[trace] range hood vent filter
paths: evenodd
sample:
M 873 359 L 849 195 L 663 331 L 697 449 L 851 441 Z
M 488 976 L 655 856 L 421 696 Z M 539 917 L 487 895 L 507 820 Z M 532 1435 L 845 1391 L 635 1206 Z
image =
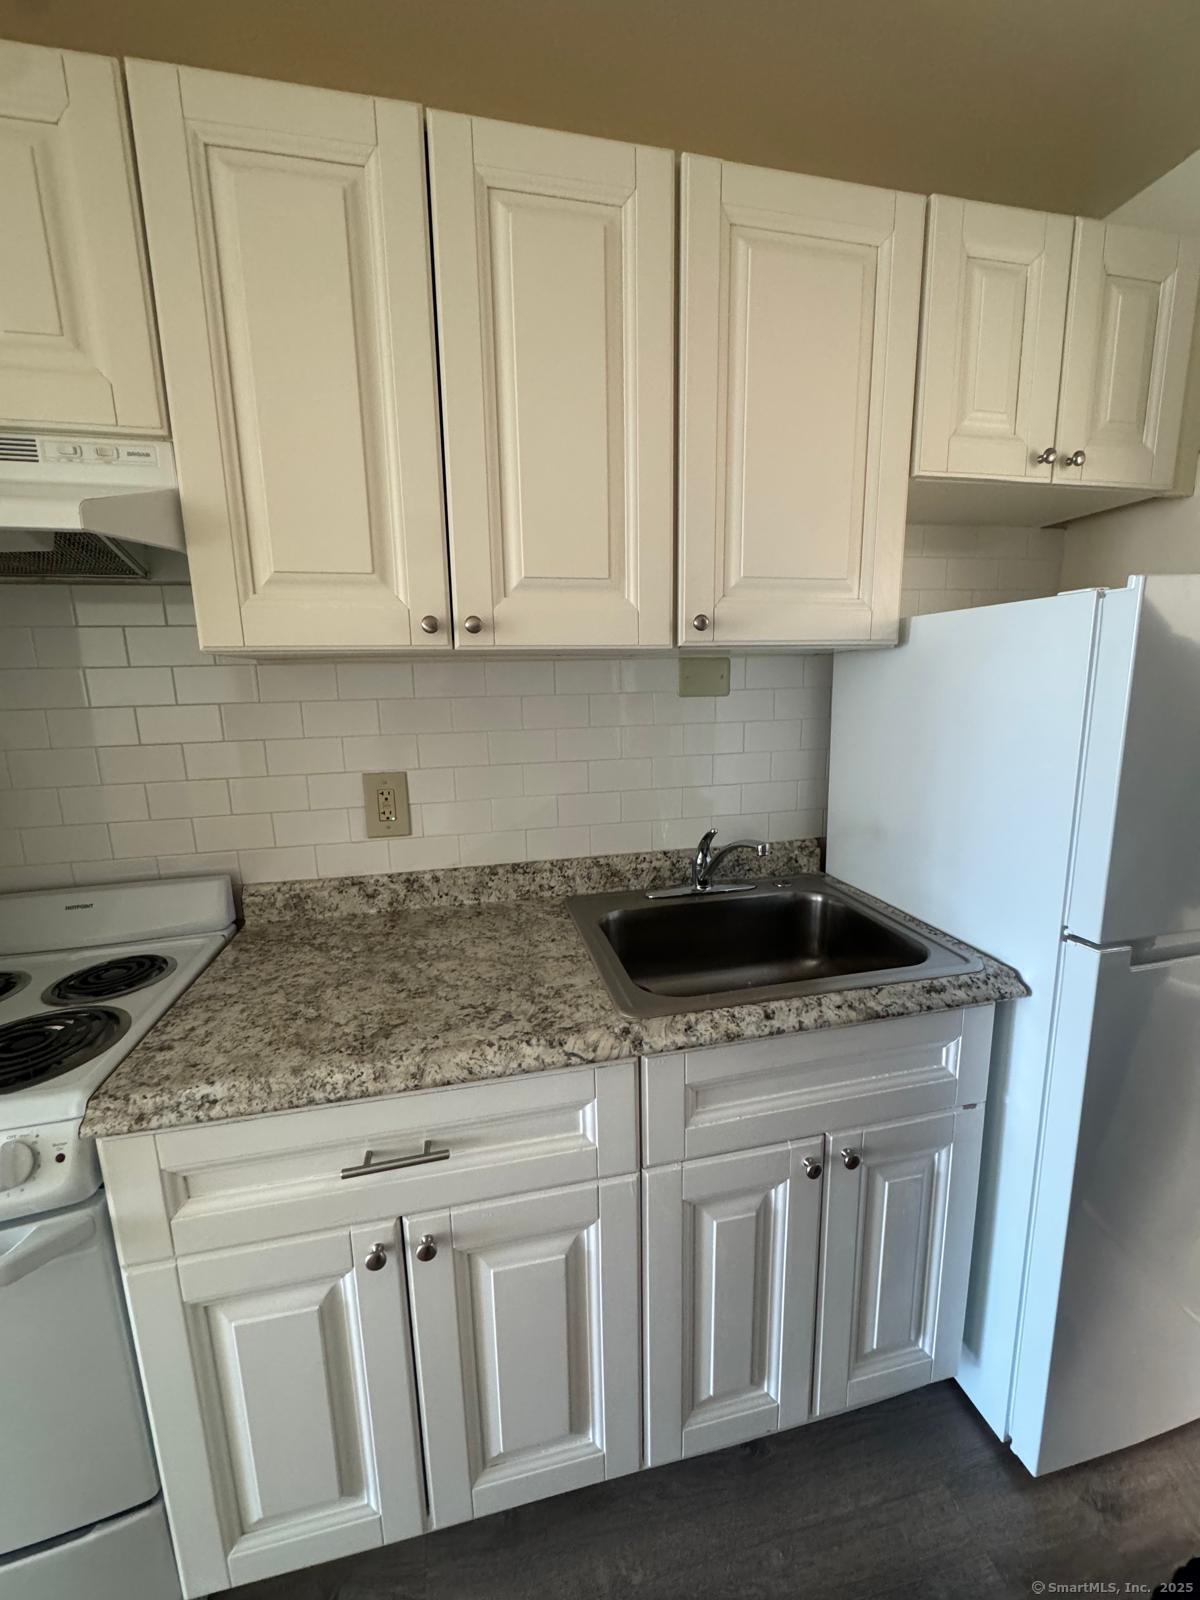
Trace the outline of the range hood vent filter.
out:
M 119 541 L 100 535 L 79 531 L 56 531 L 48 536 L 49 548 L 5 550 L 0 543 L 0 581 L 35 581 L 108 582 L 145 579 L 149 571 Z

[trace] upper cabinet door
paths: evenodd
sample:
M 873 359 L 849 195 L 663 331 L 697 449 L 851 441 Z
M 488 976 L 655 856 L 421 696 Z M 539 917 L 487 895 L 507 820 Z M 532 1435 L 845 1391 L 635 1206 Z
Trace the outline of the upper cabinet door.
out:
M 473 648 L 620 647 L 671 644 L 673 352 L 673 159 L 671 152 L 432 111 L 428 118 L 456 644 Z
M 118 62 L 111 59 L 0 41 L 0 424 L 165 432 L 151 304 L 144 264 Z
M 681 643 L 867 643 L 896 637 L 909 468 L 922 246 L 923 201 L 915 196 L 684 155 L 681 369 Z
M 1173 482 L 1200 273 L 1200 240 L 1077 218 L 1058 424 L 1060 461 L 1055 470 L 1057 480 L 1168 489 Z
M 930 199 L 914 460 L 914 473 L 1051 481 L 1052 464 L 1038 459 L 1055 445 L 1058 392 L 1073 234 L 1072 218 L 938 196 Z
M 129 84 L 201 643 L 207 647 L 380 649 L 446 645 L 449 631 L 421 114 L 414 105 L 145 62 L 131 62 Z

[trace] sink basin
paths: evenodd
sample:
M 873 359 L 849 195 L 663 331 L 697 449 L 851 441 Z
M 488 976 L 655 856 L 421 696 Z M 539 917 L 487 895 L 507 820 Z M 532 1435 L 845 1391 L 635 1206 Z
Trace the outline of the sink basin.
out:
M 696 894 L 676 899 L 650 900 L 644 891 L 574 897 L 569 902 L 570 911 L 617 1006 L 628 1015 L 645 1017 L 749 1003 L 865 985 L 937 977 L 978 970 L 982 963 L 912 929 L 817 873 L 770 881 L 741 892 Z

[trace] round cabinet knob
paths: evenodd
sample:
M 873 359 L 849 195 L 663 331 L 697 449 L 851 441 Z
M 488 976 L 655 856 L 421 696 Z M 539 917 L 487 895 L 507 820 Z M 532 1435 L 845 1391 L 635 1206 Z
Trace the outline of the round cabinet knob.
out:
M 386 1264 L 387 1256 L 387 1246 L 383 1243 L 375 1243 L 364 1261 L 365 1268 L 369 1271 L 376 1272 L 383 1269 Z
M 431 614 L 427 614 L 420 619 L 420 626 L 423 632 L 430 635 L 437 633 L 439 628 L 439 622 L 437 617 Z
M 14 1189 L 25 1183 L 32 1175 L 36 1167 L 37 1159 L 35 1149 L 23 1140 L 10 1140 L 0 1145 L 0 1191 Z
M 857 1169 L 861 1163 L 861 1156 L 859 1152 L 850 1148 L 843 1148 L 840 1153 L 846 1169 L 852 1171 Z
M 1042 450 L 1035 458 L 1036 464 L 1054 464 L 1058 458 L 1058 451 L 1052 446 Z
M 418 1261 L 424 1263 L 433 1260 L 437 1254 L 437 1246 L 432 1235 L 426 1234 L 420 1239 L 415 1254 Z
M 822 1176 L 823 1167 L 821 1162 L 811 1157 L 806 1157 L 803 1161 L 803 1165 L 808 1179 L 817 1180 Z
M 698 613 L 692 618 L 692 625 L 693 629 L 699 632 L 703 632 L 707 631 L 710 625 L 710 619 L 706 614 Z
M 479 616 L 475 615 L 469 615 L 465 618 L 463 626 L 465 630 L 468 634 L 475 635 L 481 632 L 483 624 Z
M 1077 450 L 1060 459 L 1059 464 L 1070 467 L 1081 467 L 1085 464 L 1086 456 L 1084 450 Z

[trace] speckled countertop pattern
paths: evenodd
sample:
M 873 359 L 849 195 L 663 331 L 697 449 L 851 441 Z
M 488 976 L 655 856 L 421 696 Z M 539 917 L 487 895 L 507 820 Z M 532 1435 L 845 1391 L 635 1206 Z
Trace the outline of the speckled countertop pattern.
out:
M 1029 992 L 1015 971 L 986 956 L 982 969 L 962 976 L 872 987 L 638 1021 L 619 1014 L 571 921 L 566 894 L 680 881 L 680 855 L 584 861 L 453 871 L 263 887 L 245 893 L 246 927 L 91 1098 L 83 1133 L 110 1136 L 219 1121 L 581 1064 L 1011 999 Z M 805 842 L 772 851 L 772 876 L 815 869 L 815 845 Z

